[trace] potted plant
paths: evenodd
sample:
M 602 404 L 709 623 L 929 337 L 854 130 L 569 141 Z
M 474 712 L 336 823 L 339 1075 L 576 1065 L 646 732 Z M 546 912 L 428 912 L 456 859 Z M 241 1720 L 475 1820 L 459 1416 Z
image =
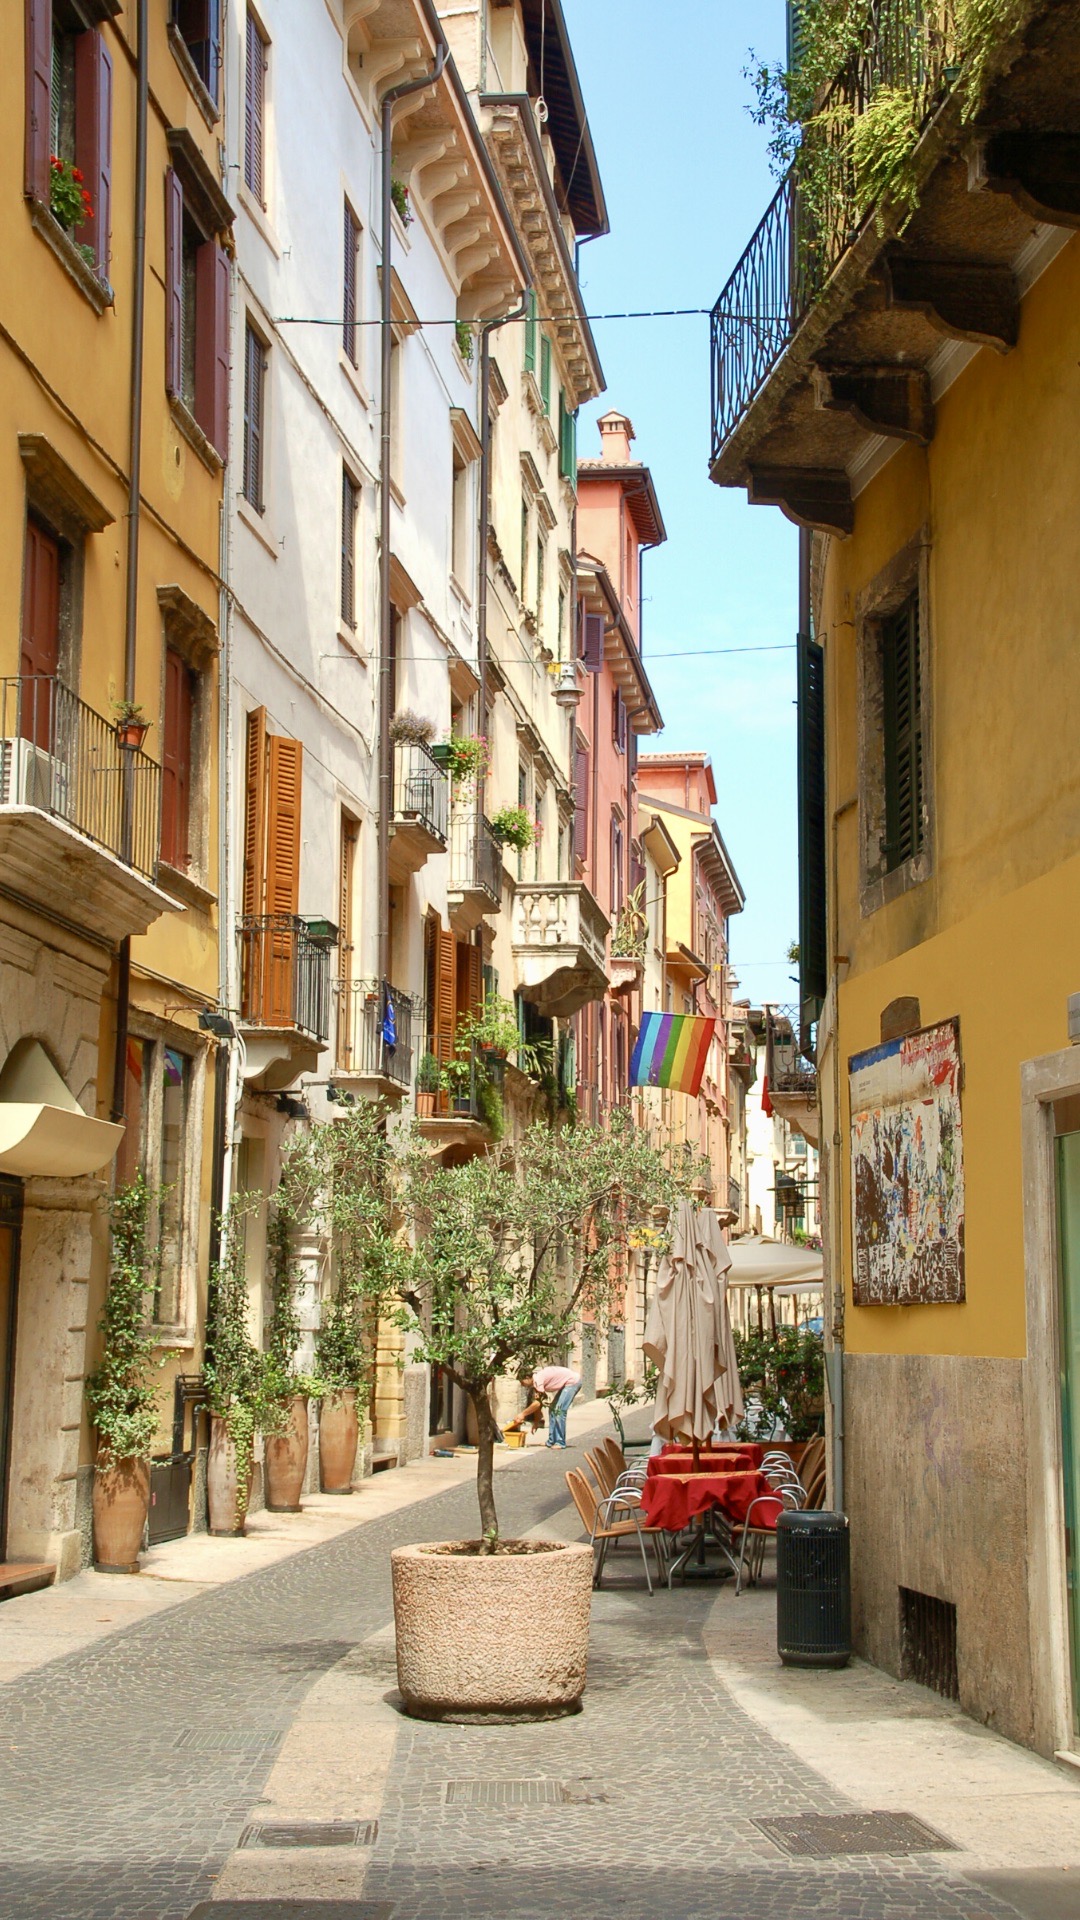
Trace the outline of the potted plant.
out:
M 418 1118 L 428 1118 L 434 1116 L 440 1085 L 440 1071 L 437 1058 L 433 1053 L 427 1052 L 421 1057 L 417 1074 L 416 1110 Z
M 535 823 L 523 807 L 514 805 L 505 807 L 495 814 L 490 823 L 492 834 L 500 843 L 524 851 L 533 846 L 537 836 Z
M 264 1356 L 263 1411 L 265 1498 L 269 1512 L 299 1512 L 309 1453 L 309 1400 L 321 1398 L 325 1385 L 318 1377 L 301 1372 L 295 1365 L 301 1333 L 296 1304 L 295 1274 L 290 1235 L 290 1214 L 286 1205 L 289 1171 L 287 1162 L 270 1226 L 269 1245 L 272 1270 L 272 1309 L 266 1331 L 266 1351 Z
M 460 1040 L 455 1054 L 445 1063 L 440 1072 L 440 1087 L 449 1094 L 453 1112 L 461 1114 L 471 1114 L 473 1107 L 473 1083 L 475 1068 L 471 1049 L 464 1048 Z
M 471 366 L 475 352 L 475 343 L 473 327 L 470 322 L 459 319 L 455 323 L 455 342 L 459 355 L 466 365 Z
M 98 1326 L 103 1342 L 101 1361 L 85 1382 L 89 1416 L 98 1436 L 92 1497 L 94 1566 L 100 1571 L 136 1573 L 149 1510 L 149 1458 L 158 1423 L 157 1393 L 151 1375 L 164 1364 L 146 1330 L 148 1274 L 147 1230 L 150 1194 L 141 1175 L 114 1195 L 110 1204 L 110 1263 L 107 1293 Z
M 426 1153 L 414 1150 L 405 1158 L 403 1202 L 416 1247 L 409 1290 L 402 1305 L 403 1322 L 420 1335 L 420 1357 L 442 1368 L 471 1401 L 478 1435 L 477 1478 L 480 1537 L 470 1541 L 437 1541 L 395 1549 L 392 1560 L 399 1685 L 408 1713 L 426 1718 L 452 1720 L 546 1717 L 577 1710 L 585 1685 L 593 1558 L 587 1545 L 501 1539 L 494 1493 L 493 1464 L 497 1429 L 490 1396 L 498 1377 L 559 1354 L 586 1311 L 603 1322 L 619 1293 L 622 1250 L 633 1219 L 673 1197 L 674 1183 L 662 1154 L 622 1110 L 615 1110 L 610 1129 L 578 1129 L 571 1155 L 561 1134 L 543 1124 L 533 1125 L 510 1153 L 506 1146 L 457 1166 L 432 1165 Z
M 433 745 L 430 750 L 437 763 L 449 773 L 452 785 L 457 789 L 473 784 L 485 775 L 489 764 L 487 739 L 482 736 L 451 735 L 446 741 Z
M 115 729 L 119 746 L 128 749 L 140 750 L 151 723 L 139 703 L 123 700 L 113 703 Z
M 234 1194 L 217 1224 L 220 1252 L 211 1269 L 206 1355 L 203 1368 L 211 1426 L 207 1473 L 209 1528 L 211 1535 L 237 1537 L 244 1535 L 253 1471 L 254 1439 L 263 1412 L 265 1385 L 264 1358 L 250 1337 L 248 1299 L 244 1252 L 246 1219 L 258 1206 L 258 1195 Z
M 436 729 L 433 722 L 417 714 L 412 709 L 400 709 L 392 718 L 390 724 L 390 738 L 395 743 L 412 744 L 429 747 Z
M 49 204 L 53 217 L 66 233 L 73 235 L 76 227 L 85 225 L 94 219 L 92 198 L 81 169 L 53 153 L 50 159 Z M 75 242 L 86 264 L 96 271 L 97 260 L 94 248 L 88 244 Z
M 414 216 L 411 206 L 409 187 L 399 179 L 393 178 L 391 182 L 391 197 L 393 206 L 404 227 L 408 228 L 412 224 Z

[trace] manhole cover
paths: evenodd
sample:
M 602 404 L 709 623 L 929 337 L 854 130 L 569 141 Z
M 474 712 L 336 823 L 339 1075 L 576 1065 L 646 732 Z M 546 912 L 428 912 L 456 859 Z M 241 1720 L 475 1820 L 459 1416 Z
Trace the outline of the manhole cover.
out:
M 914 1853 L 956 1850 L 954 1844 L 913 1816 L 875 1811 L 831 1816 L 816 1815 L 756 1820 L 752 1823 L 784 1851 L 792 1856 L 818 1858 L 865 1854 L 905 1855 Z
M 200 1904 L 188 1915 L 187 1920 L 393 1920 L 394 1908 L 392 1903 L 344 1901 L 314 1901 L 303 1899 L 217 1900 Z
M 452 1781 L 447 1784 L 445 1804 L 481 1808 L 543 1807 L 565 1804 L 569 1796 L 563 1784 L 552 1780 Z
M 280 1747 L 283 1737 L 283 1729 L 255 1728 L 214 1729 L 190 1728 L 182 1731 L 173 1742 L 174 1749 L 205 1753 L 257 1754 L 275 1751 Z
M 282 1849 L 369 1846 L 376 1844 L 378 1822 L 343 1821 L 339 1822 L 279 1823 L 255 1823 L 246 1827 L 239 1844 L 241 1848 L 278 1848 Z

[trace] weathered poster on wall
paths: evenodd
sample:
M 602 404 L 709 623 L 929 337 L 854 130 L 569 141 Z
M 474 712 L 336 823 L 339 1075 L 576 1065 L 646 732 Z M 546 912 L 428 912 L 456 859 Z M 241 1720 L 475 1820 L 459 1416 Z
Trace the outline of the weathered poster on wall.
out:
M 853 1297 L 857 1306 L 958 1303 L 965 1298 L 964 1237 L 964 1183 L 958 1022 L 950 1021 L 884 1044 L 849 1059 L 851 1121 L 854 1270 Z

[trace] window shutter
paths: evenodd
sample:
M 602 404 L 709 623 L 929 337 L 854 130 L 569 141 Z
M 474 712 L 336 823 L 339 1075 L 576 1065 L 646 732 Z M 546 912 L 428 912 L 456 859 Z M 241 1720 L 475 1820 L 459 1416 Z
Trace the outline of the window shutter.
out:
M 545 333 L 541 337 L 541 358 L 540 387 L 544 413 L 550 415 L 551 401 L 552 344 L 549 337 Z
M 354 900 L 356 857 L 359 838 L 359 823 L 343 812 L 341 820 L 341 836 L 339 882 L 339 975 L 346 982 L 352 979 L 354 947 L 353 940 Z
M 358 360 L 356 327 L 357 309 L 357 267 L 358 227 L 351 208 L 346 201 L 344 208 L 344 286 L 343 309 L 343 346 L 349 361 L 355 366 Z
M 604 643 L 604 623 L 603 616 L 586 612 L 583 621 L 584 642 L 583 647 L 583 665 L 588 672 L 599 672 L 603 663 Z
M 220 54 L 220 11 L 219 0 L 177 0 L 175 11 L 175 23 L 186 45 L 194 66 L 216 105 L 218 103 Z
M 52 0 L 26 0 L 26 118 L 25 141 L 25 190 L 29 196 L 47 204 L 49 199 L 52 71 Z
M 524 366 L 527 372 L 535 372 L 537 361 L 537 302 L 535 292 L 530 288 L 528 295 L 528 303 L 525 330 Z
M 60 557 L 58 542 L 33 520 L 28 520 L 26 526 L 24 598 L 19 672 L 23 675 L 56 675 L 59 663 L 59 591 Z
M 165 690 L 161 777 L 162 801 L 161 854 L 170 865 L 183 870 L 189 862 L 190 769 L 193 704 L 192 672 L 176 648 L 167 647 L 165 659 Z
M 263 429 L 265 362 L 265 352 L 261 341 L 249 324 L 246 331 L 245 377 L 245 405 L 242 484 L 245 497 L 260 513 L 263 509 Z
M 590 757 L 588 748 L 578 744 L 576 752 L 575 809 L 575 831 L 574 846 L 576 858 L 584 863 L 588 859 L 588 825 Z
M 263 204 L 263 123 L 264 113 L 265 47 L 254 16 L 249 12 L 247 16 L 245 95 L 245 183 Z
M 916 594 L 885 624 L 882 639 L 883 699 L 886 819 L 885 858 L 889 871 L 920 851 L 922 844 L 922 744 L 918 598 Z
M 357 506 L 357 489 L 347 469 L 343 469 L 342 485 L 341 532 L 341 619 L 349 627 L 355 627 L 355 529 Z
M 266 866 L 267 912 L 276 915 L 294 915 L 298 912 L 301 814 L 302 743 L 289 737 L 270 735 L 268 743 L 269 800 L 267 814 L 267 855 Z
M 798 774 L 799 888 L 799 957 L 800 993 L 805 1021 L 809 1002 L 816 1003 L 810 1016 L 815 1018 L 827 994 L 827 960 L 825 790 L 825 732 L 824 653 L 822 647 L 803 634 L 798 641 Z
M 167 316 L 166 339 L 166 387 L 169 394 L 177 398 L 182 392 L 183 311 L 183 195 L 181 182 L 175 170 L 168 169 L 165 176 L 166 200 L 166 298 Z
M 75 228 L 76 242 L 93 247 L 97 268 L 103 275 L 108 269 L 111 214 L 112 62 L 101 31 L 86 31 L 75 38 L 75 157 L 91 196 L 94 217 Z
M 248 712 L 246 750 L 243 890 L 243 912 L 247 917 L 262 914 L 265 895 L 266 809 L 267 797 L 267 716 L 265 706 Z
M 456 1024 L 456 940 L 452 933 L 440 928 L 438 932 L 438 942 L 435 1019 L 433 1025 L 436 1056 L 442 1066 L 453 1056 Z
M 196 344 L 194 408 L 195 418 L 223 461 L 228 453 L 229 353 L 230 278 L 228 256 L 216 242 L 206 242 L 196 252 L 195 313 Z
M 483 953 L 481 948 L 475 945 L 470 945 L 465 948 L 467 959 L 466 971 L 467 975 L 467 1012 L 480 1012 L 483 1002 Z

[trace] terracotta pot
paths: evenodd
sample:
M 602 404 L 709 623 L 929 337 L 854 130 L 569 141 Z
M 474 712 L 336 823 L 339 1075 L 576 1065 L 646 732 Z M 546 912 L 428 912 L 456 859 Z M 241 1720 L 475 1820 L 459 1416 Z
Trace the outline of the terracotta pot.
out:
M 291 1400 L 289 1411 L 289 1424 L 284 1434 L 266 1437 L 264 1459 L 266 1507 L 271 1512 L 298 1512 L 301 1508 L 301 1497 L 308 1458 L 309 1436 L 308 1406 L 306 1396 L 298 1395 Z
M 416 1098 L 416 1111 L 418 1119 L 434 1117 L 436 1101 L 436 1091 L 418 1091 Z
M 592 1550 L 588 1545 L 545 1542 L 546 1551 L 485 1556 L 448 1552 L 446 1542 L 397 1548 L 391 1553 L 399 1688 L 408 1714 L 425 1719 L 482 1723 L 551 1718 L 578 1711 L 586 1680 L 593 1568 Z
M 207 1467 L 207 1488 L 210 1535 L 236 1537 L 244 1535 L 247 1509 L 247 1499 L 250 1493 L 253 1441 L 248 1447 L 246 1492 L 242 1504 L 239 1497 L 236 1452 L 223 1420 L 216 1415 L 212 1417 Z
M 322 1403 L 319 1432 L 320 1464 L 320 1484 L 322 1492 L 333 1494 L 350 1494 L 359 1431 L 355 1390 L 349 1389 L 326 1398 Z
M 129 1459 L 111 1467 L 95 1469 L 92 1492 L 93 1546 L 94 1567 L 100 1571 L 131 1574 L 139 1573 L 138 1555 L 142 1546 L 149 1506 L 150 1476 L 146 1460 Z

